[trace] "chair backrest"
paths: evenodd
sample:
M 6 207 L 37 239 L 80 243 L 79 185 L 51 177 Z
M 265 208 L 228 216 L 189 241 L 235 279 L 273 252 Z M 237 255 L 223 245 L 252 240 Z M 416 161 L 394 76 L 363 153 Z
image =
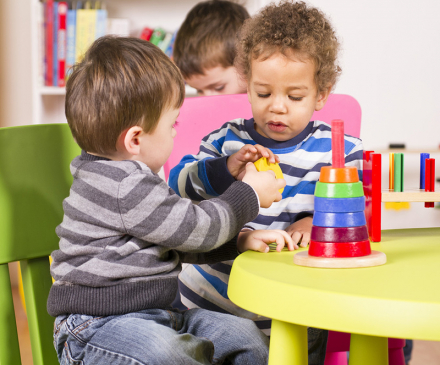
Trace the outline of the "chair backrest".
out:
M 177 135 L 175 138 L 173 152 L 164 166 L 164 171 L 166 179 L 168 179 L 170 169 L 177 165 L 185 154 L 197 154 L 202 138 L 211 132 L 219 128 L 225 123 L 236 118 L 244 118 L 248 119 L 252 117 L 251 105 L 248 100 L 247 94 L 237 94 L 235 95 L 224 95 L 186 98 L 181 109 L 178 119 Z M 340 119 L 344 121 L 344 125 L 345 133 L 357 137 L 360 135 L 361 114 L 361 109 L 359 104 L 356 99 L 348 95 L 338 94 L 331 94 L 326 104 L 323 109 L 313 114 L 312 120 L 320 120 L 330 124 L 331 120 L 336 119 Z
M 35 125 L 5 128 L 0 128 L 0 318 L 0 364 L 21 364 L 8 264 L 16 261 L 20 263 L 32 351 L 33 365 L 55 365 L 59 363 L 53 345 L 53 327 L 54 319 L 47 314 L 46 303 L 52 282 L 50 274 L 48 257 L 52 251 L 58 248 L 58 238 L 55 233 L 55 227 L 61 223 L 63 215 L 62 201 L 68 194 L 72 179 L 69 169 L 71 160 L 81 152 L 73 139 L 67 124 L 53 124 L 49 125 Z

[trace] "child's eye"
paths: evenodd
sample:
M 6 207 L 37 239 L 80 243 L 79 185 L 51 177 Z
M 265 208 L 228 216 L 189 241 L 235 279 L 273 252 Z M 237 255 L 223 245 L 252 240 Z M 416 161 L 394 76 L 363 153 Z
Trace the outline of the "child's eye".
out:
M 216 87 L 214 90 L 218 92 L 222 91 L 224 89 L 225 85 L 221 85 L 223 86 Z
M 300 101 L 304 98 L 302 97 L 297 97 L 289 96 L 290 99 L 294 101 Z
M 257 93 L 257 96 L 261 98 L 267 98 L 271 95 L 269 94 L 263 94 Z

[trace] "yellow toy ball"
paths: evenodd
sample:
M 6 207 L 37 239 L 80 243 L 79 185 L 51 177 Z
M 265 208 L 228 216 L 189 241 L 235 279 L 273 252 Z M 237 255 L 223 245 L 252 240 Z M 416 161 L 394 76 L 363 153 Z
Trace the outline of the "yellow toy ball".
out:
M 265 171 L 272 170 L 275 174 L 277 179 L 282 179 L 284 178 L 282 172 L 282 171 L 278 163 L 270 163 L 267 158 L 263 157 L 253 163 L 258 171 Z M 285 188 L 282 188 L 278 190 L 282 193 L 284 189 Z

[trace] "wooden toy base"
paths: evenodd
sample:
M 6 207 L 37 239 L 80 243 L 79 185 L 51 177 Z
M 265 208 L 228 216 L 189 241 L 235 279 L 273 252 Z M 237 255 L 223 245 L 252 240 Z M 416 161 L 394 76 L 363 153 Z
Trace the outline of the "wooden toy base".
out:
M 293 262 L 298 265 L 302 266 L 324 268 L 350 268 L 369 267 L 382 265 L 386 263 L 386 255 L 382 252 L 376 251 L 372 251 L 370 255 L 357 257 L 338 258 L 334 258 L 320 257 L 310 256 L 307 251 L 303 251 L 294 255 Z

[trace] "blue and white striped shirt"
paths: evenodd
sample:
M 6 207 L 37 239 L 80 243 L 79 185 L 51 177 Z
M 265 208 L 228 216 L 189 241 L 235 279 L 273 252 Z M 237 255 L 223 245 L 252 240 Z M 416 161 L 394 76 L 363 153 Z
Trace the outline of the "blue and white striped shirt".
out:
M 202 140 L 198 155 L 186 155 L 178 165 L 171 170 L 169 184 L 179 195 L 197 201 L 213 198 L 224 192 L 235 180 L 229 172 L 226 163 L 228 157 L 239 150 L 246 144 L 259 144 L 268 148 L 280 158 L 280 166 L 287 184 L 282 194 L 282 200 L 273 204 L 268 208 L 260 208 L 259 217 L 244 226 L 248 229 L 284 229 L 298 220 L 313 214 L 315 185 L 319 177 L 321 167 L 331 165 L 332 160 L 331 141 L 331 127 L 326 123 L 319 121 L 310 122 L 300 134 L 290 140 L 281 142 L 263 137 L 254 128 L 254 120 L 236 119 L 225 124 L 219 129 L 211 133 Z M 190 308 L 199 307 L 233 314 L 255 320 L 258 326 L 264 330 L 270 329 L 270 321 L 237 307 L 227 297 L 227 287 L 232 261 L 227 261 L 211 265 L 186 265 L 179 276 L 179 286 L 183 304 Z M 362 179 L 362 170 L 363 148 L 361 139 L 345 135 L 345 166 L 356 166 Z

